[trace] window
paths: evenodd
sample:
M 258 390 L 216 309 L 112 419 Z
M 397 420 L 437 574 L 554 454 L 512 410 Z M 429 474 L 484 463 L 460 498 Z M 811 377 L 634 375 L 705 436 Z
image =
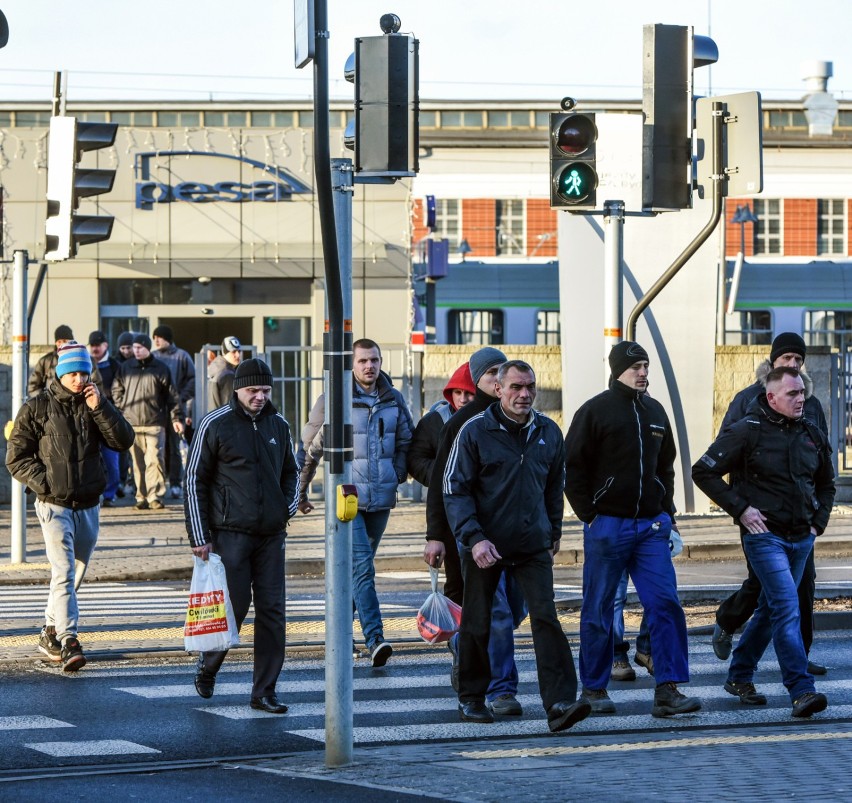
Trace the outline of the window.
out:
M 251 116 L 251 124 L 255 127 L 266 127 L 285 128 L 294 127 L 295 123 L 295 114 L 292 112 L 253 112 Z
M 483 114 L 479 111 L 445 111 L 441 113 L 441 127 L 446 128 L 457 128 L 461 127 L 472 128 L 483 128 Z
M 487 113 L 488 127 L 493 128 L 530 128 L 530 113 L 527 111 L 496 111 Z
M 6 128 L 7 127 L 11 127 L 12 123 L 12 116 L 11 112 L 0 112 L 0 127 Z
M 451 248 L 457 246 L 460 241 L 460 235 L 462 228 L 461 212 L 462 206 L 461 201 L 457 199 L 436 199 L 436 226 L 435 233 L 437 237 L 448 239 Z
M 93 122 L 107 122 L 107 116 L 106 112 L 100 111 L 88 111 L 86 112 L 82 112 L 78 114 L 78 118 L 82 121 Z
M 48 127 L 50 120 L 50 112 L 38 112 L 20 111 L 15 113 L 15 125 L 18 127 Z
M 204 117 L 205 126 L 212 127 L 239 127 L 247 125 L 248 112 L 240 111 L 230 111 L 228 112 L 205 112 Z
M 852 127 L 852 111 L 843 110 L 838 112 L 837 122 L 837 126 L 843 128 L 848 128 Z
M 773 334 L 771 313 L 767 310 L 758 311 L 741 311 L 725 316 L 725 345 L 771 345 Z
M 496 205 L 496 255 L 523 255 L 525 251 L 524 226 L 524 213 L 525 205 L 523 199 L 497 200 Z
M 550 113 L 542 111 L 535 111 L 535 127 L 549 130 L 550 126 Z
M 467 345 L 503 345 L 504 327 L 503 323 L 504 317 L 502 310 L 450 310 L 448 316 L 449 330 L 452 344 Z
M 300 111 L 298 116 L 299 126 L 305 128 L 312 128 L 314 125 L 314 116 L 313 112 L 307 111 Z
M 783 207 L 781 199 L 755 199 L 753 210 L 758 221 L 754 226 L 754 254 L 758 255 L 775 254 L 783 254 L 783 248 L 782 215 Z
M 103 279 L 98 283 L 101 307 L 124 307 L 143 304 L 259 304 L 268 303 L 270 298 L 287 298 L 288 303 L 299 304 L 311 303 L 311 281 L 302 279 L 254 278 L 250 279 L 216 278 L 204 283 L 192 278 L 180 279 Z
M 200 127 L 200 113 L 188 111 L 172 112 L 159 111 L 157 118 L 157 124 L 161 127 Z
M 805 115 L 802 111 L 770 111 L 768 114 L 768 126 L 771 128 L 807 128 L 808 124 Z
M 812 310 L 806 312 L 804 338 L 807 344 L 813 346 L 827 346 L 839 349 L 842 353 L 849 350 L 852 345 L 852 311 Z
M 846 255 L 846 240 L 845 201 L 838 199 L 823 200 L 818 201 L 817 242 L 817 253 L 821 255 Z
M 435 111 L 421 111 L 419 113 L 419 126 L 422 128 L 435 128 L 437 124 L 437 116 Z
M 122 126 L 132 126 L 149 127 L 153 126 L 153 112 L 137 111 L 125 111 L 123 112 L 112 112 L 110 115 L 110 121 L 118 124 Z
M 539 310 L 537 314 L 536 345 L 560 345 L 561 339 L 559 310 Z

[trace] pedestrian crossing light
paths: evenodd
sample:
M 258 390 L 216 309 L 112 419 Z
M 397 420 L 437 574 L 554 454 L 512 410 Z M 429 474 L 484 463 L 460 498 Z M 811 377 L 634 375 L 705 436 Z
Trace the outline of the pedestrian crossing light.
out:
M 551 208 L 566 208 L 579 211 L 595 209 L 598 178 L 596 163 L 596 151 L 597 131 L 594 114 L 580 113 L 551 113 L 550 119 Z
M 82 122 L 73 117 L 57 116 L 51 118 L 48 153 L 46 241 L 45 260 L 62 261 L 76 257 L 78 246 L 104 241 L 110 237 L 114 220 L 113 216 L 76 214 L 81 198 L 90 198 L 112 191 L 116 170 L 83 168 L 78 165 L 84 152 L 111 147 L 115 140 L 118 124 L 112 123 Z

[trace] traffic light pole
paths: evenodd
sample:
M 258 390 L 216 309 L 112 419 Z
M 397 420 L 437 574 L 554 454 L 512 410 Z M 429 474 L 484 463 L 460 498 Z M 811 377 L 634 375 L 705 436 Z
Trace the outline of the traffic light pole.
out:
M 713 206 L 710 220 L 636 305 L 631 312 L 628 318 L 626 330 L 628 340 L 635 340 L 637 322 L 641 314 L 709 237 L 717 226 L 721 217 L 724 192 L 723 182 L 728 179 L 723 162 L 722 136 L 725 119 L 724 105 L 715 100 L 712 105 L 712 162 Z
M 12 342 L 13 346 L 12 363 L 13 382 L 12 393 L 12 412 L 15 417 L 26 399 L 26 391 L 29 344 L 29 334 L 27 324 L 27 278 L 28 252 L 24 250 L 15 250 L 13 261 L 13 301 Z M 26 490 L 23 484 L 13 478 L 11 488 L 11 510 L 12 514 L 11 529 L 11 564 L 26 563 Z
M 351 483 L 352 467 L 350 450 L 347 460 L 342 461 L 337 472 L 333 463 L 326 462 L 326 477 L 324 483 L 326 542 L 325 583 L 326 592 L 325 701 L 326 766 L 339 767 L 352 762 L 354 709 L 353 697 L 352 536 L 352 523 L 341 521 L 337 515 L 337 490 L 340 485 Z M 349 327 L 344 326 L 347 357 L 341 378 L 343 407 L 342 426 L 349 435 L 347 442 L 351 443 L 352 393 L 352 337 L 351 328 L 352 306 L 352 197 L 354 189 L 352 160 L 347 159 L 331 159 L 331 175 L 342 293 L 342 314 Z M 331 372 L 326 371 L 326 399 L 328 399 L 332 380 Z
M 605 267 L 604 274 L 604 381 L 606 386 L 610 373 L 607 358 L 612 347 L 622 340 L 623 232 L 625 217 L 625 205 L 623 201 L 605 201 L 603 208 Z

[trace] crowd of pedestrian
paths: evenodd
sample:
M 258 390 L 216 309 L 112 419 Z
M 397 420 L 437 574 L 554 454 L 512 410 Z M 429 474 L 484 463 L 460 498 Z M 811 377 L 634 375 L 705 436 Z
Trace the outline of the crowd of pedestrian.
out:
M 564 436 L 551 419 L 534 409 L 537 387 L 535 368 L 492 347 L 482 347 L 452 373 L 438 402 L 414 425 L 407 403 L 384 370 L 380 345 L 364 337 L 352 345 L 353 480 L 359 505 L 352 526 L 353 608 L 372 667 L 383 667 L 391 657 L 375 585 L 375 558 L 401 485 L 410 476 L 427 488 L 425 563 L 446 569 L 445 595 L 463 607 L 460 629 L 448 642 L 460 720 L 482 724 L 521 714 L 513 631 L 529 616 L 543 709 L 551 732 L 563 731 L 588 716 L 614 713 L 609 680 L 633 680 L 621 612 L 630 580 L 645 611 L 634 660 L 656 679 L 650 714 L 662 717 L 698 712 L 702 702 L 679 689 L 690 680 L 686 624 L 672 560 L 682 543 L 674 504 L 676 441 L 664 406 L 649 393 L 649 354 L 640 344 L 626 340 L 611 349 L 609 388 L 580 405 Z M 275 690 L 285 651 L 284 555 L 287 521 L 314 510 L 308 492 L 324 451 L 325 398 L 317 398 L 295 447 L 290 425 L 272 404 L 273 374 L 263 359 L 246 359 L 239 338 L 228 335 L 208 367 L 207 415 L 194 419 L 195 369 L 191 356 L 177 347 L 171 327 L 162 324 L 152 333 L 121 333 L 114 358 L 104 332 L 91 332 L 86 349 L 65 325 L 55 331 L 55 350 L 39 360 L 29 383 L 31 397 L 18 413 L 7 450 L 7 467 L 35 496 L 53 578 L 37 649 L 72 672 L 86 662 L 77 634 L 76 592 L 98 537 L 98 508 L 131 491 L 137 510 L 162 510 L 166 496 L 182 499 L 193 554 L 205 561 L 213 550 L 223 559 L 238 628 L 255 604 L 254 675 L 250 706 L 273 714 L 288 711 Z M 804 370 L 806 346 L 798 334 L 781 333 L 753 383 L 732 401 L 716 439 L 692 468 L 692 480 L 738 525 L 750 575 L 741 589 L 719 607 L 712 645 L 718 658 L 731 661 L 724 689 L 749 707 L 767 702 L 753 684 L 756 665 L 772 641 L 795 717 L 809 717 L 829 704 L 813 680 L 826 669 L 810 661 L 815 574 L 812 545 L 828 524 L 836 489 L 825 416 Z M 559 551 L 565 502 L 584 527 L 583 601 L 580 617 L 579 678 L 553 602 L 553 556 Z M 201 697 L 211 697 L 226 651 L 200 654 L 194 686 Z M 746 626 L 735 648 L 733 635 Z

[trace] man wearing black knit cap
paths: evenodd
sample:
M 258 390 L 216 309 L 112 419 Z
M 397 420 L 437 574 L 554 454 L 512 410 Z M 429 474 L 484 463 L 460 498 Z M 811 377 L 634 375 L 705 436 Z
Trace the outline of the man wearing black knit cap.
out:
M 192 441 L 187 464 L 185 486 L 186 526 L 194 556 L 207 561 L 211 550 L 222 558 L 238 629 L 242 624 L 253 600 L 255 609 L 254 670 L 250 707 L 270 713 L 284 714 L 288 707 L 276 697 L 276 685 L 285 655 L 285 526 L 297 509 L 298 472 L 289 425 L 270 403 L 273 380 L 269 367 L 261 359 L 250 359 L 237 366 L 234 379 L 234 391 L 228 404 L 204 416 Z M 217 674 L 228 651 L 200 653 L 196 669 L 195 686 L 200 697 L 212 697 Z
M 828 436 L 827 422 L 821 403 L 813 394 L 813 382 L 803 369 L 807 351 L 803 337 L 793 332 L 782 332 L 773 341 L 769 358 L 756 368 L 756 382 L 738 393 L 731 402 L 721 424 L 719 434 L 746 416 L 747 409 L 765 390 L 766 377 L 772 369 L 789 366 L 799 371 L 805 390 L 803 417 L 809 420 Z M 747 560 L 748 576 L 739 589 L 722 602 L 716 613 L 716 622 L 712 642 L 715 654 L 721 660 L 727 660 L 731 654 L 733 634 L 748 621 L 756 610 L 762 585 Z M 813 600 L 815 589 L 816 574 L 813 551 L 807 560 L 798 589 L 801 633 L 806 653 L 810 652 L 813 641 Z M 808 672 L 813 675 L 826 675 L 827 667 L 808 660 Z
M 595 713 L 614 713 L 615 706 L 606 693 L 613 662 L 613 616 L 616 591 L 623 572 L 628 570 L 648 618 L 656 683 L 652 712 L 655 717 L 699 711 L 701 701 L 683 696 L 676 684 L 689 681 L 688 650 L 685 617 L 679 601 L 669 545 L 670 532 L 674 529 L 674 464 L 676 448 L 669 420 L 661 404 L 647 395 L 649 358 L 647 352 L 636 342 L 626 341 L 613 346 L 609 356 L 611 372 L 610 388 L 583 404 L 576 413 L 566 436 L 566 494 L 575 514 L 584 523 L 583 601 L 580 628 L 580 674 L 585 695 Z
M 66 325 L 61 325 L 56 328 L 54 335 L 55 349 L 41 357 L 38 361 L 28 381 L 27 395 L 32 398 L 46 388 L 55 375 L 55 370 L 58 358 L 58 351 L 61 347 L 74 340 L 74 336 L 70 327 Z

